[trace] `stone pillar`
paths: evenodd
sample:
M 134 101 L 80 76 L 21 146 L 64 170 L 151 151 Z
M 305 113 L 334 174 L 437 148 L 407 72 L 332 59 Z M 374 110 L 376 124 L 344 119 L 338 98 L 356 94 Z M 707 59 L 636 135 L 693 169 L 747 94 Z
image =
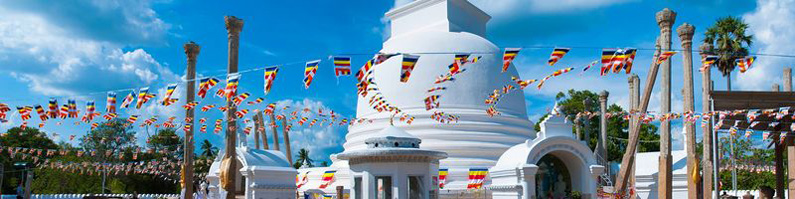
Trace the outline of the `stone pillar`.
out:
M 183 170 L 184 176 L 183 183 L 183 187 L 185 190 L 185 199 L 192 199 L 194 190 L 193 170 L 194 160 L 194 122 L 193 120 L 194 116 L 194 109 L 186 110 L 185 117 L 191 119 L 189 123 L 190 125 L 189 129 L 185 133 L 183 162 L 184 162 Z M 187 83 L 186 96 L 186 102 L 193 102 L 195 97 L 195 88 L 196 68 L 197 57 L 200 52 L 200 46 L 193 42 L 189 42 L 184 45 L 185 54 L 187 55 L 187 68 L 186 77 L 188 81 Z
M 263 113 L 262 111 L 258 111 L 256 116 L 258 119 L 257 123 L 259 126 L 259 128 L 255 131 L 257 134 L 261 134 L 262 138 L 263 148 L 265 150 L 269 150 L 269 146 L 267 136 L 265 129 Z
M 585 140 L 587 146 L 590 141 L 590 116 L 585 116 L 583 124 L 584 127 L 583 132 L 583 140 Z M 589 111 L 591 106 L 593 106 L 593 101 L 586 99 L 584 101 L 583 99 L 584 109 L 584 110 Z
M 282 120 L 283 134 L 285 146 L 285 154 L 287 159 L 290 164 L 291 164 L 295 163 L 292 161 L 291 152 L 291 144 L 289 138 L 289 133 L 288 128 L 286 122 L 286 118 L 283 118 Z
M 260 119 L 256 113 L 255 113 L 253 117 L 252 118 L 254 121 L 254 133 L 255 149 L 260 149 L 260 139 L 259 130 L 261 126 L 260 126 L 258 121 L 260 120 Z M 257 113 L 259 112 L 258 110 Z
M 682 54 L 683 60 L 683 90 L 683 113 L 689 112 L 692 113 L 695 111 L 694 104 L 694 86 L 693 77 L 692 54 L 692 39 L 694 34 L 695 26 L 685 23 L 676 28 L 679 36 L 683 50 Z M 685 122 L 684 127 L 686 140 L 687 164 L 687 176 L 688 198 L 698 198 L 698 181 L 693 181 L 692 176 L 698 176 L 698 160 L 696 156 L 696 139 L 695 132 L 696 128 L 694 122 Z
M 223 189 L 227 191 L 226 198 L 229 199 L 235 199 L 236 186 L 236 182 L 235 182 L 237 170 L 236 149 L 237 136 L 236 134 L 237 126 L 234 113 L 237 111 L 232 101 L 228 101 L 227 104 L 228 110 L 226 113 L 227 126 L 226 133 L 226 148 L 224 158 L 229 162 L 228 167 L 224 168 L 227 175 L 225 175 L 226 186 L 222 186 Z M 238 61 L 239 39 L 239 34 L 242 30 L 244 21 L 233 16 L 225 16 L 225 23 L 228 33 L 228 73 L 233 74 L 238 72 Z
M 279 140 L 278 132 L 277 129 L 276 120 L 274 114 L 270 114 L 270 119 L 271 121 L 269 125 L 272 127 L 272 130 L 274 142 L 274 150 L 279 151 L 280 151 Z
M 706 120 L 707 124 L 702 126 L 702 133 L 703 153 L 702 161 L 703 159 L 702 168 L 702 182 L 703 198 L 708 199 L 712 198 L 713 182 L 713 157 L 712 150 L 713 146 L 712 139 L 713 137 L 711 120 Z M 701 72 L 702 78 L 702 112 L 705 113 L 710 112 L 711 103 L 710 102 L 711 80 L 711 66 Z M 700 53 L 702 60 L 706 58 L 708 54 L 708 52 L 712 50 L 712 44 L 708 43 L 703 43 L 700 47 Z
M 583 116 L 577 115 L 573 120 L 575 131 L 575 139 L 582 140 L 582 128 L 583 130 L 582 122 L 583 118 L 581 117 Z
M 639 78 L 636 74 L 632 74 L 629 78 L 630 102 L 629 107 L 631 114 L 637 114 L 640 99 L 639 94 L 640 96 L 640 82 Z M 636 189 L 635 172 L 635 166 L 629 167 L 630 171 L 629 180 L 629 184 L 631 187 L 631 189 Z M 631 133 L 635 128 L 634 123 L 639 122 L 636 117 L 630 117 L 630 125 L 628 125 Z M 637 194 L 630 195 L 630 199 L 636 199 Z M 633 158 L 633 162 L 635 161 Z
M 672 193 L 672 166 L 671 147 L 670 120 L 664 120 L 660 126 L 660 147 L 659 168 L 658 198 L 663 199 L 671 199 Z M 656 17 L 660 30 L 662 51 L 667 51 L 671 50 L 672 25 L 675 23 L 676 13 L 666 8 L 661 11 L 656 13 Z M 671 59 L 667 59 L 661 66 L 661 108 L 660 113 L 665 114 L 670 113 L 671 100 Z
M 607 111 L 607 101 L 609 93 L 606 91 L 602 91 L 599 96 L 600 108 L 600 114 L 601 112 L 600 121 L 600 130 L 599 141 L 597 145 L 597 155 L 601 165 L 605 167 L 605 173 L 611 174 L 609 169 L 607 149 L 607 115 L 606 117 Z
M 522 199 L 535 199 L 536 197 L 536 187 L 535 180 L 536 182 L 535 176 L 539 168 L 537 165 L 531 164 L 526 164 L 521 168 L 522 170 L 523 177 L 521 182 L 522 188 Z
M 785 93 L 786 92 L 791 92 L 792 90 L 792 75 L 791 77 L 792 72 L 792 68 L 786 67 L 788 68 L 784 68 L 783 77 L 783 81 L 784 85 L 783 85 Z

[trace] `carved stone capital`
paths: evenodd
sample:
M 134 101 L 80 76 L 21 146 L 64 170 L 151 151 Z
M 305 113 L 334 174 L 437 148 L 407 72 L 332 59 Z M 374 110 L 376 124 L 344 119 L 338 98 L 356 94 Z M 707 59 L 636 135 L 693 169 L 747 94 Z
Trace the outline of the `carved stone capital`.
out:
M 195 60 L 198 55 L 200 52 L 200 46 L 192 41 L 188 42 L 189 43 L 184 44 L 185 54 L 187 55 L 188 59 Z
M 676 16 L 676 12 L 673 11 L 667 8 L 664 9 L 656 13 L 656 19 L 658 23 L 658 25 L 661 29 L 668 28 L 672 27 L 672 25 L 675 21 Z
M 683 44 L 692 42 L 693 35 L 694 35 L 695 28 L 693 25 L 686 23 L 684 23 L 677 28 L 677 32 Z
M 600 92 L 599 98 L 600 102 L 605 101 L 607 101 L 608 95 L 609 97 L 609 92 L 605 91 L 601 91 L 603 92 Z
M 225 16 L 225 23 L 228 34 L 236 34 L 242 31 L 243 25 L 244 24 L 243 20 L 238 18 L 234 16 Z

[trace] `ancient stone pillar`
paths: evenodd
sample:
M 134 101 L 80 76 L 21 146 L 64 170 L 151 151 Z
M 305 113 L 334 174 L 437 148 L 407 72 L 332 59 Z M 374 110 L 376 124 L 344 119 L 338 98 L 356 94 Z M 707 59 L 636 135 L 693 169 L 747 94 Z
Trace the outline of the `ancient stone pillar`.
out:
M 280 151 L 279 140 L 278 132 L 277 129 L 278 125 L 276 125 L 276 120 L 274 114 L 270 114 L 270 121 L 271 119 L 270 126 L 272 127 L 274 143 L 274 150 L 279 151 Z
M 640 83 L 639 78 L 636 74 L 632 74 L 628 79 L 630 100 L 629 107 L 629 114 L 637 114 L 640 98 L 639 100 L 640 91 L 639 93 L 640 87 Z M 636 189 L 635 172 L 635 166 L 630 167 L 629 184 L 631 185 L 632 189 Z M 630 117 L 630 122 L 629 120 L 630 125 L 628 125 L 630 133 L 634 131 L 635 127 L 634 123 L 639 122 L 635 117 Z M 630 199 L 635 199 L 638 194 L 630 195 Z
M 228 166 L 224 168 L 227 175 L 224 176 L 226 183 L 222 183 L 222 188 L 229 192 L 226 196 L 227 199 L 235 199 L 236 185 L 235 180 L 237 171 L 236 150 L 237 135 L 236 134 L 237 126 L 234 113 L 236 112 L 236 107 L 232 101 L 228 101 L 227 104 L 228 109 L 226 113 L 227 128 L 226 131 L 226 148 L 224 158 L 228 163 Z M 239 39 L 239 34 L 242 30 L 244 21 L 233 16 L 225 16 L 225 23 L 228 33 L 228 74 L 233 74 L 238 72 L 238 61 Z
M 186 110 L 185 117 L 187 118 L 191 118 L 189 123 L 185 123 L 190 125 L 189 129 L 185 132 L 184 149 L 183 169 L 184 177 L 182 186 L 185 190 L 185 199 L 192 199 L 194 190 L 193 181 L 194 143 L 193 135 L 194 131 L 194 109 Z M 193 42 L 189 42 L 184 45 L 185 54 L 187 55 L 187 68 L 186 77 L 188 81 L 187 83 L 186 96 L 186 102 L 193 102 L 195 97 L 195 88 L 196 68 L 197 57 L 200 51 L 200 46 Z
M 256 116 L 258 119 L 257 123 L 259 127 L 255 132 L 256 132 L 262 136 L 263 149 L 265 150 L 269 150 L 269 146 L 267 136 L 265 129 L 263 113 L 262 111 L 258 111 Z
M 600 130 L 599 141 L 597 145 L 597 153 L 598 157 L 597 158 L 601 161 L 601 165 L 605 167 L 605 171 L 608 175 L 611 174 L 609 169 L 607 149 L 607 108 L 607 101 L 609 93 L 606 91 L 602 91 L 599 96 L 600 108 L 600 114 L 601 112 L 600 121 Z
M 713 153 L 712 155 L 713 139 L 711 120 L 706 120 L 707 124 L 705 125 L 701 125 L 702 131 L 703 155 L 702 160 L 704 161 L 702 164 L 702 182 L 703 198 L 712 198 L 713 182 Z M 702 113 L 706 113 L 710 111 L 711 104 L 710 102 L 711 80 L 711 66 L 701 72 L 702 78 Z M 708 54 L 707 52 L 712 51 L 712 44 L 708 43 L 703 43 L 700 47 L 700 53 L 702 60 L 706 58 Z
M 289 138 L 289 132 L 288 127 L 286 123 L 286 118 L 283 118 L 282 120 L 283 134 L 285 146 L 285 154 L 287 159 L 290 164 L 291 164 L 295 163 L 292 161 L 291 153 L 291 149 L 290 145 L 291 145 Z
M 590 116 L 585 116 L 583 124 L 584 129 L 583 130 L 583 140 L 585 140 L 588 144 L 590 141 Z M 584 109 L 585 110 L 590 110 L 590 106 L 591 108 L 593 105 L 593 101 L 591 100 L 585 99 L 584 101 L 583 99 Z
M 661 121 L 660 130 L 660 155 L 659 159 L 660 167 L 659 171 L 658 198 L 663 199 L 671 199 L 672 189 L 672 167 L 671 148 L 670 120 Z M 671 51 L 671 43 L 672 25 L 675 23 L 676 13 L 668 8 L 666 8 L 656 13 L 656 19 L 660 28 L 661 42 L 662 51 Z M 661 66 L 661 107 L 660 114 L 666 114 L 671 112 L 671 62 L 668 58 Z
M 785 93 L 786 92 L 791 92 L 792 90 L 792 75 L 791 77 L 792 72 L 792 68 L 786 67 L 788 68 L 784 68 L 783 77 L 783 81 L 784 85 L 783 85 Z
M 685 23 L 676 28 L 679 36 L 683 50 L 682 54 L 683 72 L 683 81 L 683 113 L 691 112 L 692 114 L 695 110 L 694 105 L 694 86 L 693 77 L 692 54 L 692 39 L 694 34 L 695 26 Z M 698 176 L 698 159 L 696 156 L 696 139 L 695 132 L 696 128 L 694 122 L 685 122 L 684 127 L 686 140 L 687 164 L 687 174 L 688 178 L 687 182 L 688 192 L 688 198 L 698 198 L 698 185 L 697 178 L 693 180 L 693 176 Z

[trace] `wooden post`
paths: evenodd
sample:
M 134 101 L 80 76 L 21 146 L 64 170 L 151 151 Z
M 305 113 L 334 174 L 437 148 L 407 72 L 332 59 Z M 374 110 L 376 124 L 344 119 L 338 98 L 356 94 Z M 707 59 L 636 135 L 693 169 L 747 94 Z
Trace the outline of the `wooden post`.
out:
M 660 126 L 660 147 L 659 164 L 658 187 L 658 199 L 671 199 L 672 193 L 672 166 L 670 120 L 663 120 Z M 671 49 L 672 26 L 675 21 L 676 13 L 668 8 L 666 8 L 656 14 L 656 18 L 660 29 L 661 39 L 661 46 L 663 50 L 667 51 Z M 671 61 L 669 59 L 662 63 L 661 82 L 661 93 L 660 97 L 661 107 L 660 114 L 667 114 L 671 112 Z
M 695 111 L 694 102 L 694 88 L 693 75 L 692 52 L 692 39 L 694 34 L 695 26 L 685 23 L 676 28 L 679 36 L 683 50 L 682 54 L 683 60 L 683 74 L 684 78 L 683 89 L 683 113 L 692 113 Z M 684 125 L 686 141 L 687 163 L 687 178 L 688 198 L 698 198 L 698 178 L 693 179 L 693 176 L 699 176 L 698 171 L 698 160 L 696 156 L 696 139 L 695 132 L 696 128 L 694 122 L 685 122 Z
M 190 125 L 188 131 L 185 132 L 184 147 L 184 155 L 183 178 L 183 187 L 185 190 L 185 199 L 192 199 L 194 190 L 193 176 L 194 154 L 194 142 L 193 138 L 194 124 L 193 117 L 194 119 L 194 109 L 186 110 L 185 117 L 187 118 L 191 118 L 189 123 L 185 125 Z M 189 42 L 184 45 L 185 54 L 187 55 L 187 69 L 186 76 L 187 80 L 186 99 L 188 103 L 193 102 L 195 97 L 195 88 L 196 68 L 197 57 L 200 51 L 200 46 L 193 42 Z
M 276 120 L 274 114 L 270 114 L 270 126 L 272 127 L 274 143 L 274 150 L 279 151 L 280 151 L 279 140 L 278 132 L 277 129 Z
M 236 187 L 237 162 L 236 157 L 236 145 L 237 139 L 235 114 L 236 108 L 231 100 L 227 102 L 228 109 L 226 113 L 227 128 L 226 129 L 226 147 L 224 159 L 229 161 L 228 167 L 224 168 L 227 175 L 225 175 L 227 184 L 227 186 L 223 189 L 227 191 L 226 199 L 235 199 Z M 244 21 L 233 16 L 225 16 L 225 23 L 228 33 L 228 74 L 233 74 L 238 72 L 238 61 L 239 39 L 239 34 L 242 30 Z
M 265 129 L 264 119 L 262 111 L 258 111 L 256 116 L 259 120 L 258 119 L 257 123 L 259 126 L 259 127 L 256 132 L 262 136 L 263 149 L 265 150 L 269 150 L 269 146 L 267 136 Z
M 288 162 L 290 162 L 290 164 L 294 164 L 293 163 L 291 156 L 291 150 L 289 136 L 289 131 L 286 122 L 286 118 L 283 118 L 282 120 L 283 134 L 285 146 L 285 154 L 287 158 Z
M 638 142 L 639 130 L 641 126 L 641 122 L 637 122 L 633 124 L 633 130 L 629 132 L 629 138 L 625 153 L 622 158 L 621 168 L 630 168 L 634 167 L 634 157 Z M 659 67 L 659 65 L 655 64 L 656 60 L 653 60 L 648 74 L 642 100 L 640 101 L 638 113 L 646 113 L 656 79 Z M 617 192 L 621 192 L 626 191 L 628 179 L 629 179 L 630 169 L 620 169 L 616 179 L 616 188 Z M 657 51 L 655 53 L 654 57 L 657 57 L 660 53 L 660 39 L 658 36 L 656 47 Z M 637 114 L 632 116 L 633 120 L 639 121 L 639 114 Z
M 703 152 L 702 161 L 703 159 L 702 168 L 702 188 L 703 192 L 702 195 L 704 199 L 712 199 L 713 179 L 713 173 L 712 136 L 712 127 L 711 120 L 703 121 L 708 123 L 702 126 L 702 136 Z M 711 103 L 710 102 L 711 80 L 711 67 L 708 67 L 701 72 L 702 78 L 701 90 L 702 98 L 702 112 L 705 113 L 710 112 Z M 708 52 L 712 50 L 713 46 L 709 43 L 703 43 L 700 47 L 700 54 L 703 60 L 708 56 Z

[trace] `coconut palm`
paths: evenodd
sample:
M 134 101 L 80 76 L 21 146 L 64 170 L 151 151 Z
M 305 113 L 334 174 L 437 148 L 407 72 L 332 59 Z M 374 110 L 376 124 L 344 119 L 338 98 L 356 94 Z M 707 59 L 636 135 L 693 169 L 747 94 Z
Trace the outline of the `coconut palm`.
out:
M 213 146 L 206 138 L 202 143 L 201 147 L 202 151 L 202 156 L 209 158 L 216 156 L 218 152 L 218 148 Z
M 300 149 L 298 153 L 298 157 L 295 162 L 294 165 L 295 168 L 300 168 L 303 164 L 305 161 L 311 168 L 313 165 L 313 161 L 309 156 L 309 152 L 307 149 L 303 148 L 301 149 Z
M 704 43 L 713 44 L 714 48 L 706 53 L 711 54 L 718 55 L 719 59 L 716 63 L 719 70 L 727 80 L 727 90 L 731 91 L 731 73 L 735 68 L 735 59 L 746 57 L 749 53 L 747 49 L 751 47 L 753 35 L 747 35 L 748 24 L 744 23 L 740 18 L 730 16 L 723 18 L 719 18 L 712 27 L 708 28 L 705 33 Z

